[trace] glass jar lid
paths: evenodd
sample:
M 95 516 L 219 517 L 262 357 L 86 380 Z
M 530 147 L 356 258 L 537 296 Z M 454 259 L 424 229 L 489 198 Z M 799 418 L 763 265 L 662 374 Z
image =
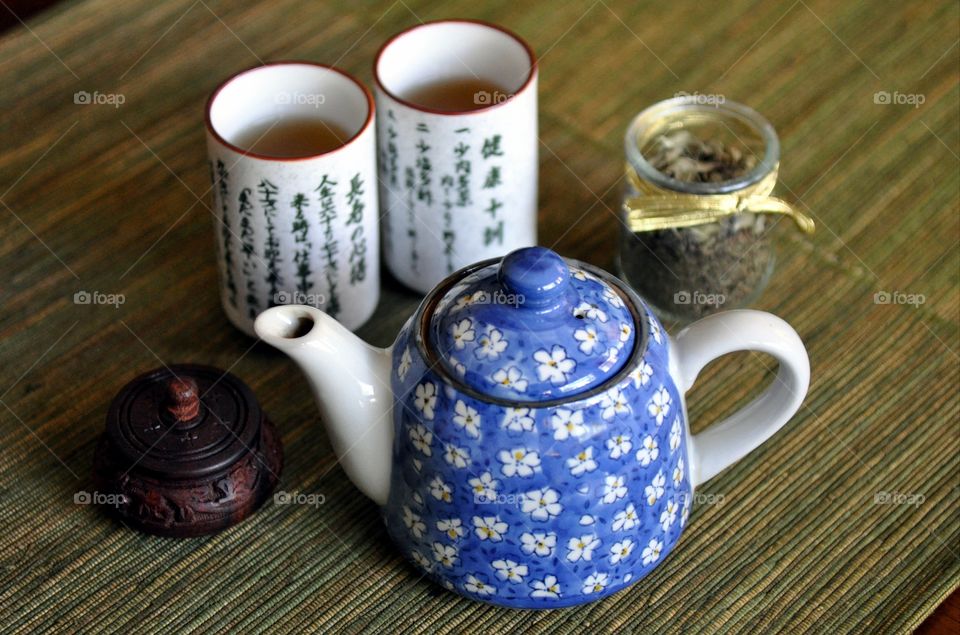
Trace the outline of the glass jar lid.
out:
M 430 318 L 429 343 L 449 372 L 483 395 L 515 401 L 538 402 L 568 397 L 594 388 L 618 372 L 628 360 L 636 339 L 636 325 L 626 297 L 620 289 L 543 246 L 515 250 L 500 260 L 470 272 L 451 286 L 438 302 Z

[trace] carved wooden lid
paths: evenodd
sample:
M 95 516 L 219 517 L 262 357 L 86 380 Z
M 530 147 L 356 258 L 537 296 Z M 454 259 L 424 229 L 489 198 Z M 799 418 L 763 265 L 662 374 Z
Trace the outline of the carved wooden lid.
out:
M 212 533 L 244 518 L 260 504 L 277 483 L 283 459 L 278 438 L 250 389 L 235 376 L 213 367 L 183 364 L 156 369 L 134 379 L 118 393 L 108 411 L 105 434 L 97 451 L 94 468 L 96 484 L 124 501 L 113 509 L 125 521 L 152 533 L 182 536 Z
M 151 371 L 138 377 L 124 387 L 111 404 L 107 418 L 107 434 L 119 457 L 127 460 L 139 470 L 151 473 L 162 478 L 191 478 L 217 472 L 234 463 L 255 446 L 262 416 L 258 403 L 249 388 L 238 379 L 215 368 L 195 365 L 177 365 Z

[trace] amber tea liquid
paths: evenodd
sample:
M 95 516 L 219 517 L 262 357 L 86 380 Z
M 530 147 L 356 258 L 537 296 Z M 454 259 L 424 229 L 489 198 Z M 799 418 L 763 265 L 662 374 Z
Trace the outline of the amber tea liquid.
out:
M 316 118 L 291 118 L 278 121 L 267 121 L 247 128 L 236 137 L 235 144 L 248 151 L 272 157 L 285 158 L 308 157 L 332 151 L 345 144 L 349 137 L 345 130 L 334 123 Z
M 504 88 L 487 80 L 470 77 L 443 80 L 423 85 L 411 91 L 405 95 L 406 99 L 420 106 L 434 110 L 449 112 L 465 112 L 485 108 L 502 102 L 510 96 Z

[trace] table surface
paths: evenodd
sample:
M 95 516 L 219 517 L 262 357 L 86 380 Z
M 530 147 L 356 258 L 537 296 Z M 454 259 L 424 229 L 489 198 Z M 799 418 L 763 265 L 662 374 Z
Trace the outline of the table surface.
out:
M 647 3 L 613 0 L 560 3 L 397 0 L 393 2 L 78 1 L 64 2 L 0 37 L 3 119 L 0 123 L 0 300 L 0 629 L 208 631 L 422 628 L 440 631 L 550 626 L 565 630 L 705 631 L 786 630 L 901 632 L 915 628 L 960 582 L 958 496 L 960 337 L 958 174 L 958 5 L 954 2 L 797 2 Z M 544 613 L 510 611 L 459 599 L 420 579 L 390 546 L 374 506 L 357 494 L 338 467 L 300 375 L 288 360 L 230 327 L 219 308 L 202 121 L 204 99 L 222 77 L 271 59 L 302 58 L 336 64 L 369 82 L 373 54 L 388 35 L 420 21 L 453 16 L 498 21 L 526 38 L 540 55 L 540 242 L 574 258 L 613 268 L 622 164 L 621 133 L 635 111 L 680 91 L 719 95 L 752 105 L 774 123 L 782 139 L 781 194 L 818 220 L 818 231 L 808 238 L 782 223 L 775 231 L 779 266 L 758 306 L 792 322 L 810 350 L 811 392 L 794 421 L 758 450 L 702 488 L 716 502 L 697 506 L 678 549 L 651 575 L 624 592 L 590 606 Z M 89 490 L 92 453 L 111 397 L 133 375 L 160 365 L 186 361 L 218 365 L 248 381 L 281 431 L 287 457 L 281 489 L 324 495 L 322 507 L 268 505 L 248 521 L 215 537 L 178 541 L 139 535 L 74 502 L 74 493 Z M 695 432 L 742 404 L 771 378 L 769 360 L 739 353 L 709 366 L 688 398 Z M 358 334 L 385 346 L 421 299 L 386 277 L 378 313 Z M 119 308 L 74 304 L 78 291 L 123 294 Z M 74 104 L 77 90 L 124 95 L 120 107 Z M 883 291 L 924 300 L 917 306 L 875 301 Z

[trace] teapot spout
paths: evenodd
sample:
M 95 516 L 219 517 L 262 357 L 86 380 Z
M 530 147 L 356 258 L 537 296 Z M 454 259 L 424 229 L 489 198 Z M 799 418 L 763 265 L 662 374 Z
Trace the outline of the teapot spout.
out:
M 271 308 L 261 313 L 255 321 L 254 329 L 259 338 L 290 356 L 307 377 L 337 458 L 348 477 L 361 491 L 379 505 L 386 504 L 390 485 L 391 449 L 393 439 L 392 394 L 390 386 L 391 348 L 383 349 L 370 346 L 326 313 L 313 307 L 301 305 L 285 305 Z

